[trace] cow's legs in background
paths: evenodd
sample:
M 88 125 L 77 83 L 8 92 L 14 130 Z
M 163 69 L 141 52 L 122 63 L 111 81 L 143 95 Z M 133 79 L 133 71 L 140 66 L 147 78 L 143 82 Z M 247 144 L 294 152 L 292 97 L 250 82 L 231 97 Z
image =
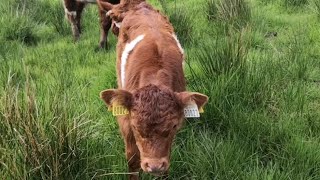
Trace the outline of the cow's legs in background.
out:
M 77 11 L 76 18 L 76 24 L 80 35 L 82 33 L 81 26 L 81 18 L 82 12 L 86 4 L 85 3 L 77 2 L 77 9 L 76 13 Z
M 72 31 L 73 36 L 75 40 L 78 40 L 80 36 L 81 31 L 80 26 L 80 22 L 81 14 L 86 3 L 76 2 L 76 0 L 64 0 L 64 8 L 66 17 L 71 25 Z
M 132 180 L 138 180 L 139 178 L 139 174 L 134 174 L 135 172 L 139 172 L 140 168 L 140 153 L 136 144 L 136 142 L 132 131 L 130 125 L 130 120 L 125 117 L 118 117 L 118 125 L 119 123 L 121 133 L 125 143 L 126 158 L 128 163 L 129 171 L 129 172 L 133 174 L 129 174 L 129 179 Z
M 100 37 L 99 48 L 104 48 L 107 46 L 106 42 L 107 44 L 107 38 L 108 32 L 112 24 L 112 21 L 109 16 L 108 18 L 106 15 L 106 12 L 103 10 L 99 9 L 100 21 Z

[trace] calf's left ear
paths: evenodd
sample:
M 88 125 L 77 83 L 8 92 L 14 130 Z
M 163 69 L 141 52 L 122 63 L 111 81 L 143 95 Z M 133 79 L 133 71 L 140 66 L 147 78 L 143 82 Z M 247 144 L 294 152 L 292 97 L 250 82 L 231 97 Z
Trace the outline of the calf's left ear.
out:
M 205 95 L 200 93 L 194 92 L 179 92 L 181 93 L 176 93 L 176 94 L 178 98 L 179 99 L 180 99 L 184 106 L 185 105 L 190 104 L 190 103 L 195 102 L 197 105 L 199 109 L 203 107 L 208 101 L 209 97 Z
M 129 110 L 131 109 L 132 105 L 132 94 L 129 92 L 124 90 L 112 89 L 106 89 L 108 90 L 101 91 L 100 96 L 101 99 L 104 100 L 104 101 L 108 107 L 111 107 L 115 102 L 117 105 L 121 105 L 123 106 Z
M 108 11 L 114 8 L 114 5 L 106 1 L 102 0 L 98 0 L 96 1 L 100 9 L 107 11 Z

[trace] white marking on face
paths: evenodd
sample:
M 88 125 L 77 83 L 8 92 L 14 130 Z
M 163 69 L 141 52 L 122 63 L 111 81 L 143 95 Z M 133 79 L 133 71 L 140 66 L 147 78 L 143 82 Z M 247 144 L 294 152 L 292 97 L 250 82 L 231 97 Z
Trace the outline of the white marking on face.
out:
M 114 21 L 115 26 L 118 28 L 122 27 L 121 26 L 121 22 L 118 22 Z
M 112 10 L 109 10 L 106 14 L 106 16 L 110 16 L 112 12 Z
M 176 35 L 177 34 L 172 34 L 173 38 L 174 38 L 181 53 L 182 54 L 184 54 L 184 51 Z
M 122 88 L 126 87 L 125 86 L 125 68 L 128 57 L 130 53 L 139 42 L 143 39 L 145 35 L 140 35 L 138 36 L 133 40 L 129 43 L 127 43 L 121 56 L 121 67 L 120 71 L 121 81 Z

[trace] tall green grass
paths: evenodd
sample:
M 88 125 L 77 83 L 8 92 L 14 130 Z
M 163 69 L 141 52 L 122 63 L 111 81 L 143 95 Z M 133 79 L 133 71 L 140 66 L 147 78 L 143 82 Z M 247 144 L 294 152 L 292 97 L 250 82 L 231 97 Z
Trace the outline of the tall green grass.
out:
M 283 2 L 286 7 L 294 7 L 306 5 L 308 2 L 308 0 L 284 0 Z
M 185 45 L 186 57 L 185 75 L 188 83 L 188 90 L 206 94 L 210 98 L 200 119 L 186 119 L 185 126 L 177 135 L 172 151 L 170 170 L 170 179 L 320 179 L 320 171 L 319 134 L 320 130 L 319 57 L 319 44 L 316 38 L 320 36 L 316 28 L 320 25 L 313 15 L 306 11 L 292 12 L 289 17 L 278 4 L 264 4 L 257 1 L 203 1 L 187 0 L 185 1 L 161 1 L 164 13 L 170 17 L 179 37 Z M 96 7 L 87 7 L 84 17 L 85 31 L 81 40 L 77 43 L 72 43 L 72 37 L 66 36 L 70 30 L 65 22 L 61 2 L 57 0 L 48 2 L 39 0 L 25 1 L 0 1 L 1 12 L 5 15 L 1 18 L 0 42 L 0 179 L 127 179 L 127 168 L 124 152 L 124 144 L 121 138 L 115 118 L 110 115 L 104 104 L 99 98 L 99 91 L 109 88 L 116 88 L 115 51 L 114 45 L 108 52 L 95 52 L 93 47 L 99 34 Z M 272 37 L 265 37 L 266 32 L 276 31 L 279 35 Z M 141 173 L 141 179 L 155 179 L 150 175 Z M 191 7 L 204 10 L 195 13 Z M 111 45 L 117 41 L 111 35 Z M 49 11 L 40 13 L 43 6 Z
M 241 29 L 241 28 L 246 26 L 250 21 L 251 17 L 251 11 L 246 1 L 244 0 L 208 0 L 206 6 L 207 16 L 209 20 L 213 21 L 217 21 L 221 23 L 226 24 L 229 26 L 232 26 L 237 29 Z
M 175 32 L 177 35 L 181 43 L 186 46 L 191 44 L 192 42 L 193 30 L 194 26 L 192 20 L 191 22 L 191 18 L 190 14 L 188 14 L 185 8 L 178 8 L 168 7 L 167 3 L 165 0 L 161 0 L 159 1 L 165 14 L 167 15 L 174 28 Z
M 35 34 L 36 23 L 31 20 L 30 19 L 25 17 L 26 14 L 17 10 L 18 11 L 11 11 L 8 15 L 3 17 L 0 21 L 0 24 L 2 27 L 0 31 L 2 35 L 3 38 L 8 41 L 12 41 L 16 40 L 22 42 L 26 44 L 34 44 L 37 42 L 38 38 L 36 32 Z
M 313 5 L 316 15 L 317 13 L 318 18 L 320 18 L 320 1 L 318 0 L 314 0 L 312 5 Z

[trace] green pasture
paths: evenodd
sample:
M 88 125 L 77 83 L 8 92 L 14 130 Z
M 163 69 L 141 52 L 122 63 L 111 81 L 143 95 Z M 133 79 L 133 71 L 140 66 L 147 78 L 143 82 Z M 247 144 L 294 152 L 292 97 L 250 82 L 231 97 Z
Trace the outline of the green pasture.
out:
M 185 75 L 188 85 L 188 90 L 203 93 L 210 97 L 209 102 L 205 107 L 205 112 L 200 119 L 187 119 L 185 125 L 177 135 L 172 151 L 170 171 L 170 179 L 219 179 L 267 180 L 280 179 L 315 180 L 320 179 L 320 0 L 149 0 L 149 2 L 167 15 L 173 24 L 186 53 Z M 109 34 L 108 49 L 98 51 L 99 29 L 97 7 L 89 4 L 83 15 L 83 33 L 79 42 L 74 43 L 69 25 L 64 17 L 64 12 L 61 0 L 1 0 L 0 5 L 0 179 L 80 179 L 100 179 L 115 180 L 127 178 L 127 167 L 124 152 L 124 147 L 116 121 L 99 97 L 100 91 L 109 88 L 116 88 L 115 59 L 117 38 L 113 34 Z M 141 173 L 141 179 L 156 179 L 152 176 Z

